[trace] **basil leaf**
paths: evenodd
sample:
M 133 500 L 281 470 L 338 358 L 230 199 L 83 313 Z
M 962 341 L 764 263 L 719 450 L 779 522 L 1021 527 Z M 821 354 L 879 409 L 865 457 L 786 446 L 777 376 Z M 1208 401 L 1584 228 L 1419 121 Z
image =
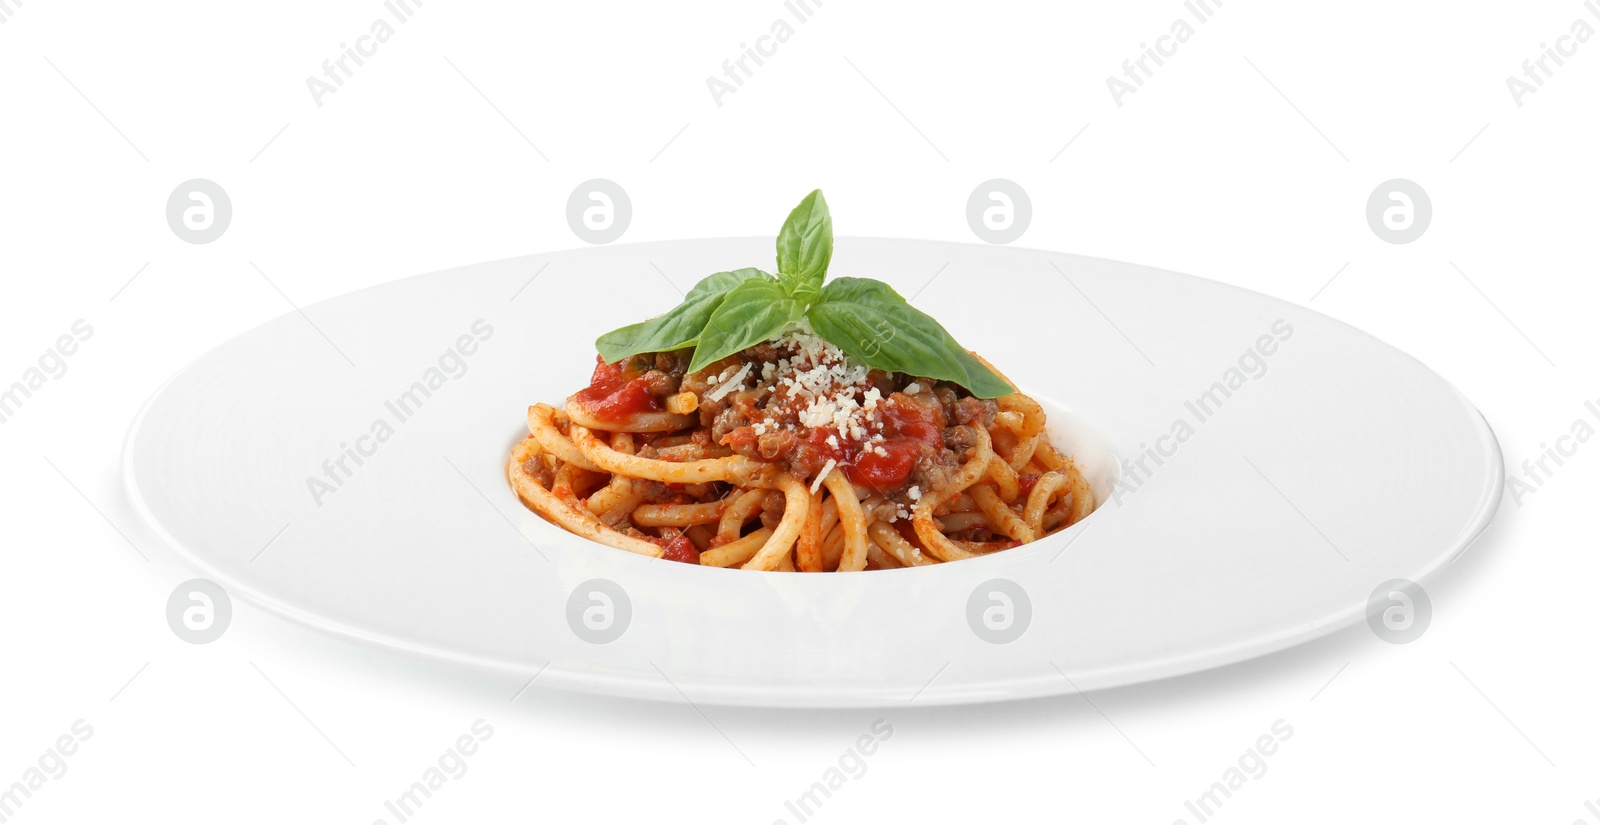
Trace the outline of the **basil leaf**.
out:
M 841 278 L 830 281 L 806 314 L 815 332 L 872 368 L 957 383 L 979 398 L 994 398 L 1015 393 L 1015 389 L 970 354 L 933 318 L 911 306 L 888 285 L 873 279 Z
M 830 212 L 819 188 L 808 194 L 790 214 L 783 225 L 776 242 L 779 277 L 789 295 L 801 298 L 814 297 L 821 287 L 830 262 L 833 249 L 833 234 Z M 805 295 L 797 295 L 797 290 Z
M 772 276 L 754 267 L 715 273 L 698 282 L 688 293 L 682 303 L 664 315 L 608 332 L 595 341 L 597 350 L 607 363 L 614 363 L 636 354 L 671 351 L 696 344 L 704 327 L 730 290 L 747 280 L 760 279 L 771 282 Z
M 689 367 L 689 372 L 695 372 L 718 360 L 775 337 L 789 326 L 801 320 L 805 314 L 805 303 L 790 297 L 782 286 L 772 281 L 761 279 L 749 279 L 732 288 L 711 315 L 701 334 Z

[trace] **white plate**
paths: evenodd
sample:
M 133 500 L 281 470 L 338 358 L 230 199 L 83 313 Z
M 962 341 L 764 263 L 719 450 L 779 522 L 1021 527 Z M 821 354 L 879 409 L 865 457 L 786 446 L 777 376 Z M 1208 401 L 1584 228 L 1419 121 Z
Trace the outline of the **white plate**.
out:
M 505 483 L 502 465 L 533 401 L 557 402 L 586 382 L 598 333 L 667 310 L 699 276 L 721 269 L 773 263 L 770 238 L 609 246 L 485 264 L 399 281 L 315 305 L 265 324 L 206 355 L 162 387 L 131 427 L 123 464 L 132 505 L 183 561 L 240 597 L 328 632 L 433 657 L 534 674 L 542 686 L 698 703 L 828 706 L 991 701 L 1095 689 L 1192 672 L 1272 652 L 1360 621 L 1373 588 L 1391 578 L 1426 581 L 1487 526 L 1503 490 L 1502 456 L 1485 421 L 1459 393 L 1419 362 L 1339 322 L 1275 299 L 1200 279 L 1130 265 L 1006 247 L 840 238 L 833 273 L 886 279 L 1051 408 L 1056 433 L 1089 463 L 1105 496 L 1122 464 L 1123 494 L 1065 534 L 987 557 L 924 569 L 817 575 L 709 569 L 633 556 L 568 535 L 525 510 Z M 604 645 L 584 641 L 569 625 L 569 601 L 591 607 L 592 579 L 612 581 L 627 594 L 632 616 L 622 637 Z M 1020 585 L 1032 607 L 1025 633 L 1007 645 L 985 642 L 969 625 L 969 598 L 990 607 L 995 578 Z M 307 486 L 346 446 L 369 452 L 344 480 L 318 504 Z M 401 422 L 396 401 L 433 367 L 442 383 Z M 385 441 L 361 440 L 382 420 L 392 432 Z M 472 354 L 440 360 L 468 335 Z M 1158 439 L 1188 426 L 1187 440 Z

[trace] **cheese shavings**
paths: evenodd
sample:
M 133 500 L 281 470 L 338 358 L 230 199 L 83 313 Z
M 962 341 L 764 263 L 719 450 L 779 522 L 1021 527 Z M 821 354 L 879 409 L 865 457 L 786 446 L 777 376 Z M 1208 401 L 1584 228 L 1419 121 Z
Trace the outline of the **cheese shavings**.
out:
M 745 363 L 730 379 L 715 389 L 706 394 L 706 398 L 710 401 L 715 402 L 720 400 L 741 386 L 751 370 L 751 364 Z
M 881 393 L 868 385 L 868 367 L 850 358 L 839 348 L 802 326 L 788 332 L 771 342 L 788 355 L 778 361 L 771 378 L 778 393 L 797 400 L 796 409 L 798 422 L 802 427 L 836 431 L 838 440 L 862 441 L 870 435 L 869 426 L 874 424 Z
M 832 472 L 836 465 L 836 461 L 830 458 L 823 466 L 814 479 L 809 491 L 813 494 L 817 493 L 827 476 Z

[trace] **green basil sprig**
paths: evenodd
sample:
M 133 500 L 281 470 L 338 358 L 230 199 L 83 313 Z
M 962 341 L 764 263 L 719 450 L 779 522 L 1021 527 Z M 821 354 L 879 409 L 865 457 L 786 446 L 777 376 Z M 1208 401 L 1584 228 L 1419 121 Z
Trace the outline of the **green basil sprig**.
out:
M 814 190 L 790 213 L 777 238 L 778 275 L 774 276 L 753 267 L 713 274 L 696 284 L 680 305 L 661 317 L 608 332 L 595 343 L 600 354 L 609 364 L 637 354 L 696 347 L 689 368 L 691 372 L 775 337 L 804 320 L 819 335 L 869 367 L 955 383 L 982 399 L 1012 394 L 1013 388 L 964 348 L 934 319 L 914 308 L 883 281 L 845 277 L 823 284 L 833 251 L 832 220 L 821 190 Z
M 737 286 L 748 280 L 772 282 L 773 276 L 753 267 L 715 273 L 703 279 L 691 289 L 681 304 L 662 316 L 607 332 L 596 341 L 597 351 L 607 363 L 615 363 L 630 356 L 644 353 L 665 352 L 697 345 L 705 327 L 728 293 Z
M 689 367 L 690 372 L 697 371 L 718 360 L 775 337 L 805 317 L 806 304 L 788 293 L 785 285 L 763 280 L 748 280 L 729 291 L 709 319 L 702 333 Z
M 791 293 L 805 293 L 814 297 L 820 290 L 830 263 L 833 249 L 832 218 L 820 189 L 809 193 L 790 214 L 781 229 L 776 242 L 779 276 Z
M 995 398 L 1016 392 L 1013 388 L 958 343 L 935 319 L 915 308 L 887 284 L 873 279 L 842 277 L 826 284 L 819 300 L 811 305 L 806 314 L 814 332 L 872 368 L 957 383 L 979 398 Z

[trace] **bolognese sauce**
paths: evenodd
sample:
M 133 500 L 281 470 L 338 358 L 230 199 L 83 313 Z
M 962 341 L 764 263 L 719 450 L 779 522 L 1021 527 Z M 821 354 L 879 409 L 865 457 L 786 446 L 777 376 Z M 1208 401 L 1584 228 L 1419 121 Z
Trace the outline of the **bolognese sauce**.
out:
M 818 189 L 793 208 L 777 237 L 775 271 L 746 267 L 705 275 L 666 314 L 614 329 L 596 339 L 597 361 L 587 384 L 558 406 L 539 402 L 527 409 L 529 436 L 514 447 L 506 470 L 513 489 L 531 510 L 571 532 L 635 554 L 703 565 L 768 571 L 847 572 L 953 562 L 1030 543 L 1072 526 L 1095 509 L 1094 493 L 1073 460 L 1050 444 L 1043 408 L 883 281 L 856 277 L 827 278 L 833 255 L 832 219 Z
M 998 400 L 978 399 L 955 384 L 868 368 L 802 327 L 689 373 L 692 349 L 638 355 L 610 364 L 598 357 L 588 385 L 569 398 L 565 415 L 551 408 L 541 425 L 530 410 L 530 427 L 575 446 L 564 461 L 546 448 L 524 459 L 519 473 L 607 529 L 660 549 L 649 554 L 675 561 L 733 566 L 729 560 L 749 562 L 754 538 L 768 539 L 783 523 L 794 493 L 719 480 L 678 482 L 615 476 L 599 489 L 573 434 L 576 425 L 607 436 L 607 447 L 641 460 L 685 463 L 735 456 L 806 482 L 803 493 L 817 500 L 838 498 L 821 487 L 836 470 L 857 504 L 863 525 L 884 524 L 871 532 L 865 569 L 928 563 L 925 544 L 914 516 L 924 497 L 950 490 L 970 468 L 981 443 L 993 457 L 982 470 L 1001 477 L 975 486 L 942 502 L 930 519 L 954 549 L 971 554 L 1014 547 L 1030 536 L 1028 504 L 1040 482 L 1073 473 L 1028 424 L 1043 425 L 1035 403 L 1019 394 Z M 1068 524 L 1076 511 L 1068 487 L 1083 497 L 1087 485 L 1053 482 L 1043 502 L 1059 499 L 1049 513 L 1032 514 L 1040 529 Z M 838 564 L 842 507 L 822 507 L 833 533 L 811 539 L 822 546 L 824 563 Z

